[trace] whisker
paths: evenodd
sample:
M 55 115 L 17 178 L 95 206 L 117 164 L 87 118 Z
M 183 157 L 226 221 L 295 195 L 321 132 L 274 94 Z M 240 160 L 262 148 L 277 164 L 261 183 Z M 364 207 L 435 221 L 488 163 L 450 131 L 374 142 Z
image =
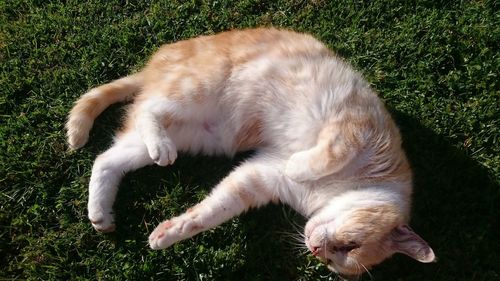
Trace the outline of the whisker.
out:
M 285 237 L 284 242 L 290 245 L 293 249 L 296 254 L 300 256 L 307 256 L 310 252 L 308 247 L 306 246 L 305 241 L 300 233 L 292 233 L 284 231 L 278 231 L 277 233 L 284 236 Z
M 283 208 L 283 214 L 284 218 L 288 221 L 295 231 L 303 235 L 302 232 L 303 234 L 304 227 L 301 225 L 300 225 L 294 220 L 289 217 L 291 216 L 290 212 L 286 212 L 286 209 Z
M 301 237 L 294 233 L 278 232 L 278 234 L 282 235 L 288 238 L 290 238 L 294 240 L 299 242 L 304 243 L 304 241 Z
M 354 261 L 354 266 L 355 264 L 356 268 L 357 271 L 361 271 L 361 268 L 358 262 L 354 258 L 350 258 Z M 356 280 L 359 280 L 359 276 L 358 279 Z
M 325 226 L 324 231 L 324 236 L 322 240 L 323 247 L 324 251 L 324 257 L 327 258 L 327 229 Z
M 334 272 L 332 272 L 328 273 L 329 274 L 322 276 L 324 275 L 320 275 L 321 278 L 324 279 L 329 279 L 333 273 Z
M 295 232 L 281 231 L 277 231 L 277 233 L 282 234 L 289 236 L 295 237 L 299 238 L 303 240 L 305 239 L 305 235 L 303 233 L 299 232 Z
M 308 251 L 309 249 L 302 244 L 292 243 L 294 242 L 288 241 L 287 244 L 292 247 L 297 249 L 298 250 Z
M 357 271 L 358 271 L 362 272 L 361 267 L 363 267 L 367 272 L 367 268 L 363 265 L 356 259 L 351 257 L 348 258 L 353 261 L 356 267 Z M 361 274 L 357 276 L 356 279 L 358 281 L 362 278 L 362 274 Z M 371 276 L 370 272 L 369 275 Z
M 359 263 L 365 270 L 369 276 L 371 281 L 375 280 L 374 279 L 373 276 L 367 268 L 361 263 Z
M 300 225 L 296 222 L 295 221 L 291 221 L 291 225 L 294 229 L 296 232 L 297 230 L 297 232 L 302 234 L 304 230 L 304 227 Z
M 276 233 L 283 235 L 287 237 L 292 238 L 298 241 L 303 242 L 304 242 L 303 237 L 303 236 L 298 233 L 292 233 L 284 231 L 277 231 Z

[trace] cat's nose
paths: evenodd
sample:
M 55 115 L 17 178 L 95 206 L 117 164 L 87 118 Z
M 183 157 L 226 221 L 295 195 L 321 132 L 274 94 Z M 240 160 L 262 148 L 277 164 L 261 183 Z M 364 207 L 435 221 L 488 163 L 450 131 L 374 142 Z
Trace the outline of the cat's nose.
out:
M 313 256 L 317 256 L 319 253 L 319 249 L 321 248 L 317 247 L 312 247 L 312 254 Z

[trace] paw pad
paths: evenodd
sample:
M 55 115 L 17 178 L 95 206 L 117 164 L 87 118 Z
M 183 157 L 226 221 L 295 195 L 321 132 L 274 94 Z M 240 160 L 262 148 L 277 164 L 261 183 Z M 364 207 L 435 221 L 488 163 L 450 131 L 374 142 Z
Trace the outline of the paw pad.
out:
M 170 221 L 166 221 L 163 223 L 163 227 L 166 229 L 168 229 L 172 227 L 173 226 L 173 222 L 169 220 Z

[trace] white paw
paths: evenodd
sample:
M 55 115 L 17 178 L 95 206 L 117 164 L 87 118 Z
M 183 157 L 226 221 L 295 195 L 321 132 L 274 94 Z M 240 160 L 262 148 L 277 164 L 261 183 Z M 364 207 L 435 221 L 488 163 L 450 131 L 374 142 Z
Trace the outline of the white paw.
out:
M 77 118 L 72 118 L 68 121 L 66 125 L 67 131 L 67 138 L 70 149 L 75 150 L 81 148 L 88 140 L 89 136 L 89 132 L 92 126 L 92 121 L 87 118 L 79 117 Z
M 113 215 L 112 210 L 106 212 L 100 211 L 94 211 L 90 209 L 89 208 L 89 212 L 88 217 L 91 222 L 93 227 L 98 231 L 103 233 L 107 233 L 112 232 L 115 230 L 114 216 Z
M 160 139 L 156 139 L 146 143 L 149 155 L 154 162 L 159 165 L 162 166 L 173 164 L 177 157 L 177 150 L 175 144 L 167 137 Z
M 299 152 L 292 155 L 288 161 L 286 166 L 285 175 L 297 182 L 302 182 L 313 179 L 313 176 L 309 166 L 309 158 L 306 152 Z
M 185 215 L 183 216 L 174 218 L 170 220 L 165 221 L 158 225 L 154 231 L 150 234 L 149 239 L 149 244 L 151 248 L 156 250 L 166 248 L 179 241 L 183 240 L 192 236 L 200 232 L 203 228 L 201 225 L 190 217 Z

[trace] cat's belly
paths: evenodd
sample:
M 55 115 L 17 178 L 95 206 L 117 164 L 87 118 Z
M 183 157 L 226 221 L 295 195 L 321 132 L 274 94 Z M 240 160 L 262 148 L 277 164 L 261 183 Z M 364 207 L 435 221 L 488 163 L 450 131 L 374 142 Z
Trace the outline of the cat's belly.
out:
M 235 150 L 234 146 L 230 137 L 226 136 L 225 131 L 225 126 L 219 119 L 206 119 L 187 122 L 170 126 L 167 130 L 170 138 L 173 140 L 176 145 L 178 150 L 194 154 L 200 153 L 210 155 L 233 155 Z

